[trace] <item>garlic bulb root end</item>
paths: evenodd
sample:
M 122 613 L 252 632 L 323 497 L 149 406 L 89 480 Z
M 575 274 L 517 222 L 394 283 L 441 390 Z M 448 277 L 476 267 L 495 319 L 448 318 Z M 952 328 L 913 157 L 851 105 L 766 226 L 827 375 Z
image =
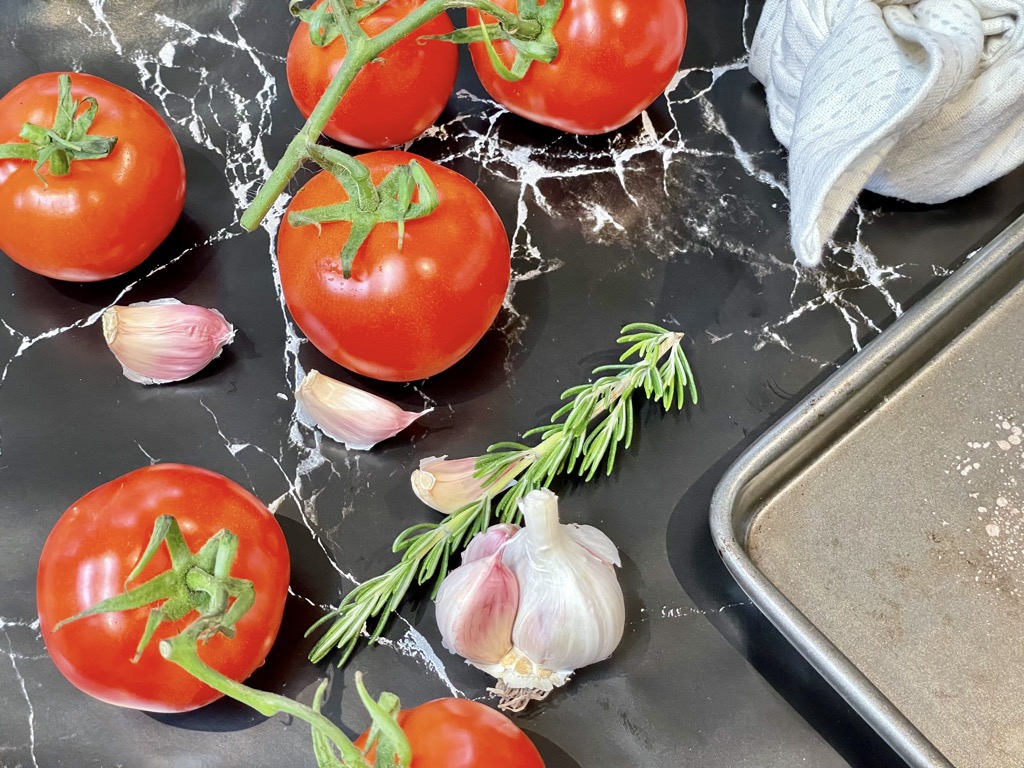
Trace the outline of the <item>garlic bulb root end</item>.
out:
M 497 685 L 486 690 L 499 699 L 498 709 L 506 712 L 517 713 L 524 711 L 531 702 L 544 700 L 550 694 L 550 690 L 540 690 L 533 688 L 511 688 L 503 681 L 499 681 Z

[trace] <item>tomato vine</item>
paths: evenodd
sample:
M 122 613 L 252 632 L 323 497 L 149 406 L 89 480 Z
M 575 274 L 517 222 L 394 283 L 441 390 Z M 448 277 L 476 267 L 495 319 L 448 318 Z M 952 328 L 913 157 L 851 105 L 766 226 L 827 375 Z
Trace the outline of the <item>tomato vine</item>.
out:
M 449 9 L 474 9 L 496 18 L 496 22 L 478 33 L 462 29 L 442 38 L 454 43 L 505 40 L 517 49 L 517 60 L 506 76 L 521 78 L 533 62 L 551 63 L 559 52 L 551 32 L 560 14 L 563 0 L 548 0 L 541 6 L 537 0 L 520 0 L 516 14 L 489 0 L 426 0 L 402 19 L 376 35 L 368 35 L 358 22 L 383 6 L 388 0 L 356 4 L 356 0 L 331 0 L 311 9 L 300 8 L 301 0 L 291 0 L 290 7 L 293 14 L 309 23 L 313 43 L 325 45 L 341 36 L 346 44 L 345 56 L 332 81 L 304 125 L 288 145 L 283 156 L 242 216 L 240 222 L 247 231 L 254 231 L 267 215 L 301 165 L 311 157 L 311 151 L 341 100 L 361 70 L 382 55 L 393 45 Z

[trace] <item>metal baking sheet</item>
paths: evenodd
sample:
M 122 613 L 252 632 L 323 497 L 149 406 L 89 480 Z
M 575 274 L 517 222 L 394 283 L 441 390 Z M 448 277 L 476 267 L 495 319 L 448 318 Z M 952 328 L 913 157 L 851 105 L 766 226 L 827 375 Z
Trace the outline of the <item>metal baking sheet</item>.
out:
M 1020 768 L 1024 759 L 1024 640 L 1024 222 L 1021 218 L 972 258 L 956 275 L 902 318 L 798 406 L 737 461 L 721 481 L 712 503 L 711 529 L 724 562 L 753 601 L 875 728 L 914 768 Z

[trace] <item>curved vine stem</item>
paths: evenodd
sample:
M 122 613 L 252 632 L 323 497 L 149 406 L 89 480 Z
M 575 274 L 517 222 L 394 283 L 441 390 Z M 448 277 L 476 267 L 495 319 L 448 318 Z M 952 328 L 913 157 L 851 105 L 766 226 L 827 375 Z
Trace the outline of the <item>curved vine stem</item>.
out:
M 334 14 L 339 20 L 338 26 L 347 46 L 345 56 L 331 83 L 304 125 L 288 145 L 283 156 L 240 219 L 241 226 L 248 231 L 254 231 L 267 215 L 301 165 L 309 158 L 308 147 L 316 143 L 331 116 L 359 72 L 368 64 L 379 57 L 389 48 L 447 10 L 459 8 L 472 8 L 494 17 L 506 34 L 524 42 L 536 39 L 545 31 L 545 24 L 535 19 L 523 18 L 504 9 L 489 0 L 428 0 L 386 30 L 370 37 L 359 26 L 360 8 L 350 7 L 348 2 L 332 0 Z M 560 2 L 551 0 L 550 4 L 560 6 Z
M 161 655 L 167 660 L 181 667 L 191 675 L 217 691 L 248 706 L 267 717 L 283 713 L 304 721 L 312 727 L 315 736 L 328 742 L 342 754 L 343 765 L 361 768 L 368 765 L 363 759 L 362 751 L 354 745 L 341 729 L 318 711 L 326 681 L 321 686 L 317 693 L 317 708 L 311 708 L 287 697 L 255 689 L 226 676 L 207 665 L 198 655 L 199 631 L 201 623 L 197 622 L 179 634 L 161 641 L 159 647 Z

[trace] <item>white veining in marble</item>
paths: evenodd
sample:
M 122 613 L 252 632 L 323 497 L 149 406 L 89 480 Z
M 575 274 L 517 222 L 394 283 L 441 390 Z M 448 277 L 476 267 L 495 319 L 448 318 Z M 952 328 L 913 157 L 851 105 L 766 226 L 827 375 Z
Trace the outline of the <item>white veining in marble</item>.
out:
M 763 213 L 721 187 L 698 188 L 687 176 L 710 162 L 725 164 L 762 187 L 774 206 L 786 207 L 786 184 L 771 168 L 779 166 L 777 150 L 747 150 L 713 100 L 726 80 L 743 76 L 745 58 L 709 67 L 680 70 L 666 91 L 669 121 L 643 114 L 640 129 L 599 143 L 562 136 L 548 144 L 524 145 L 505 137 L 503 108 L 466 90 L 453 95 L 457 116 L 430 129 L 420 143 L 439 141 L 445 149 L 438 161 L 469 161 L 481 171 L 481 184 L 505 185 L 515 191 L 515 212 L 511 232 L 514 273 L 506 303 L 508 344 L 515 345 L 523 322 L 515 307 L 516 286 L 564 267 L 564 260 L 547 252 L 530 234 L 535 226 L 569 220 L 595 248 L 607 243 L 624 244 L 639 257 L 669 263 L 689 253 L 740 258 L 758 281 L 783 275 L 791 282 L 791 309 L 781 316 L 706 331 L 709 345 L 746 340 L 755 353 L 772 345 L 822 367 L 831 363 L 809 355 L 786 336 L 789 325 L 814 313 L 834 313 L 847 325 L 852 346 L 859 350 L 862 337 L 879 329 L 858 301 L 865 296 L 880 296 L 896 315 L 903 311 L 888 285 L 903 278 L 902 265 L 882 266 L 861 235 L 868 214 L 858 208 L 855 240 L 830 244 L 830 269 L 811 272 L 730 232 L 733 220 L 760 221 Z M 128 50 L 116 33 L 117 19 L 108 18 L 105 0 L 78 0 L 86 5 L 76 19 L 86 35 L 105 38 L 114 52 L 136 68 L 139 88 L 156 98 L 166 119 L 224 176 L 237 217 L 271 170 L 266 148 L 274 127 L 272 107 L 288 94 L 276 75 L 282 57 L 256 49 L 241 32 L 237 19 L 257 6 L 253 0 L 233 0 L 228 17 L 229 32 L 199 29 L 193 21 L 174 17 L 171 6 L 153 16 L 164 40 L 156 50 Z M 244 236 L 233 220 L 220 222 L 218 231 L 125 286 L 111 304 L 127 299 L 142 282 L 211 244 L 248 236 L 271 268 L 285 341 L 280 353 L 280 397 L 294 403 L 284 436 L 277 446 L 264 446 L 235 427 L 223 427 L 214 409 L 199 399 L 210 419 L 211 429 L 248 478 L 250 455 L 268 460 L 280 476 L 268 505 L 273 512 L 290 503 L 336 574 L 353 587 L 361 578 L 336 561 L 316 503 L 327 482 L 340 479 L 353 485 L 357 504 L 362 470 L 357 453 L 338 459 L 290 396 L 305 373 L 299 355 L 305 341 L 287 313 L 275 260 L 276 234 L 288 201 L 287 194 L 277 201 L 258 233 Z M 97 325 L 105 306 L 62 326 L 31 334 L 18 330 L 16 321 L 0 316 L 0 324 L 16 347 L 6 360 L 0 359 L 0 405 L 8 375 L 30 349 L 71 331 Z M 406 630 L 398 640 L 382 639 L 381 645 L 418 662 L 454 695 L 465 695 L 452 683 L 441 655 L 406 619 L 399 617 Z M 8 643 L 7 653 L 26 704 L 33 766 L 35 761 L 35 711 L 17 661 L 30 651 L 10 638 L 9 627 L 38 628 L 38 621 L 0 619 Z M 664 198 L 683 188 L 692 196 L 680 222 L 669 221 Z M 207 64 L 229 55 L 245 64 L 249 77 L 227 77 Z M 592 197 L 564 193 L 566 184 L 585 178 L 595 191 Z M 695 127 L 680 124 L 680 111 L 699 118 L 700 141 L 694 138 Z M 665 609 L 662 618 L 705 613 L 696 609 Z M 156 449 L 135 443 L 150 464 L 160 460 Z M 745 4 L 742 35 L 748 49 L 749 3 Z M 293 596 L 322 610 L 331 608 L 291 591 Z M 415 385 L 409 385 L 429 405 L 436 404 Z M 4 453 L 3 426 L 0 422 L 0 457 Z
M 30 757 L 34 768 L 40 768 L 36 753 L 36 713 L 26 680 L 19 667 L 18 661 L 24 659 L 37 660 L 46 656 L 38 651 L 43 646 L 38 632 L 39 624 L 38 620 L 30 621 L 0 617 L 0 630 L 4 635 L 7 642 L 6 652 L 21 695 L 25 703 L 25 711 L 27 723 L 28 747 Z M 10 632 L 12 628 L 30 629 L 34 636 L 34 643 L 38 653 L 28 656 L 24 644 L 19 643 L 17 651 Z M 23 745 L 5 744 L 4 748 L 13 749 Z M 1 756 L 4 749 L 0 749 Z
M 123 51 L 122 47 L 115 34 L 105 14 L 105 0 L 88 0 L 90 6 L 92 10 L 97 23 L 106 33 L 109 37 L 109 41 L 118 55 L 122 55 Z M 82 22 L 84 26 L 88 29 L 90 28 Z M 78 20 L 82 21 L 80 15 Z

